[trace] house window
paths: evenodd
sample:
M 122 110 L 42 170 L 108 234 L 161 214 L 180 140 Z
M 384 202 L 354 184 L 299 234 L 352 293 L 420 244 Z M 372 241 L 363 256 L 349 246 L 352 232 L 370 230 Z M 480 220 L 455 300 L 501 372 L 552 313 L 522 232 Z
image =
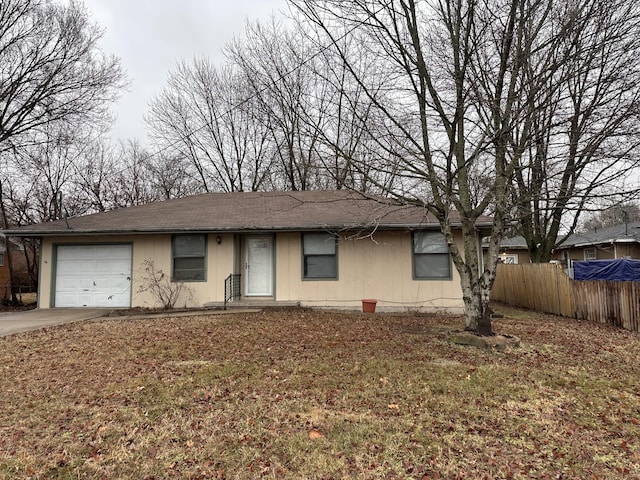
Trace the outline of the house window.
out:
M 0 252 L 0 266 L 4 266 L 4 252 Z
M 447 243 L 444 236 L 441 232 L 433 231 L 422 231 L 413 233 L 413 271 L 415 279 L 452 279 L 451 261 Z
M 596 249 L 594 248 L 585 248 L 584 251 L 584 260 L 596 260 L 597 258 Z
M 198 281 L 205 281 L 206 277 L 206 235 L 177 235 L 173 237 L 173 281 L 179 281 L 191 282 Z
M 337 278 L 337 255 L 336 238 L 332 235 L 328 233 L 306 233 L 302 235 L 303 243 L 303 277 L 306 279 L 333 279 Z
M 498 257 L 498 261 L 501 263 L 506 264 L 518 264 L 518 255 L 516 254 L 500 254 Z

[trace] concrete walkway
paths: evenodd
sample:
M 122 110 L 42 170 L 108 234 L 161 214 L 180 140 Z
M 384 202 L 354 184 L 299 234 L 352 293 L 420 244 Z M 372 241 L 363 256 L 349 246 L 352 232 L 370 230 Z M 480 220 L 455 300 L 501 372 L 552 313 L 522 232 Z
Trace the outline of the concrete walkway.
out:
M 87 320 L 103 317 L 114 310 L 110 308 L 55 308 L 51 309 L 40 309 L 12 312 L 0 313 L 0 337 L 22 332 L 40 329 L 46 327 Z M 109 318 L 116 319 L 129 319 L 175 317 L 201 315 L 217 315 L 260 312 L 258 308 L 242 308 L 244 309 L 170 311 L 128 315 L 110 315 Z
M 40 309 L 12 312 L 0 313 L 0 337 L 26 331 L 34 330 L 46 327 L 86 320 L 100 317 L 107 313 L 110 309 L 65 308 L 57 308 L 55 309 Z

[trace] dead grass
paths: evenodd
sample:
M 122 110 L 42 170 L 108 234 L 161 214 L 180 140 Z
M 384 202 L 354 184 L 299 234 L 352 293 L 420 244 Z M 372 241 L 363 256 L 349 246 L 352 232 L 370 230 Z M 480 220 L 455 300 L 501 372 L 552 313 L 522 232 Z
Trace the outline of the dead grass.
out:
M 15 305 L 7 298 L 0 298 L 0 313 L 8 311 L 13 311 L 26 310 L 36 308 L 37 300 L 37 293 L 21 293 L 17 295 L 17 300 L 19 303 Z
M 450 345 L 445 332 L 461 327 L 462 319 L 438 316 L 372 315 L 287 310 L 262 313 L 137 320 L 119 319 L 80 323 L 0 339 L 0 479 L 57 479 L 172 478 L 199 479 L 308 478 L 312 479 L 377 478 L 517 479 L 532 478 L 597 479 L 640 478 L 640 367 L 637 360 L 640 335 L 568 319 L 506 310 L 506 317 L 495 322 L 497 331 L 520 336 L 523 347 L 503 353 Z

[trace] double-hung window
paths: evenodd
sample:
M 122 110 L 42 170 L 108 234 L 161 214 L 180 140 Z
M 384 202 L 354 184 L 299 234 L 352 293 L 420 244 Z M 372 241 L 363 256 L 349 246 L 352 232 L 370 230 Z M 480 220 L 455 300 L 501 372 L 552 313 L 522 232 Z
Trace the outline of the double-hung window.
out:
M 413 234 L 413 267 L 414 279 L 452 279 L 452 274 L 451 261 L 447 243 L 443 234 L 438 231 L 420 231 Z
M 332 234 L 326 233 L 304 233 L 302 237 L 303 249 L 303 275 L 304 279 L 337 279 L 337 253 L 336 238 Z
M 177 235 L 173 237 L 173 244 L 172 248 L 173 254 L 173 280 L 189 282 L 202 281 L 206 281 L 206 235 L 200 234 L 191 234 L 187 235 Z

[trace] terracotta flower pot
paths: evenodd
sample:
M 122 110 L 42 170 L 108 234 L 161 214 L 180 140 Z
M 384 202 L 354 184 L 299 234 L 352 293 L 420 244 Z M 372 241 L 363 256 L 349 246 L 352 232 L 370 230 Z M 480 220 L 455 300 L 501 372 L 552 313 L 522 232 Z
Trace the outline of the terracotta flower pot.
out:
M 362 306 L 363 312 L 368 313 L 375 313 L 376 306 L 377 302 L 377 300 L 373 299 L 363 299 L 362 302 Z

